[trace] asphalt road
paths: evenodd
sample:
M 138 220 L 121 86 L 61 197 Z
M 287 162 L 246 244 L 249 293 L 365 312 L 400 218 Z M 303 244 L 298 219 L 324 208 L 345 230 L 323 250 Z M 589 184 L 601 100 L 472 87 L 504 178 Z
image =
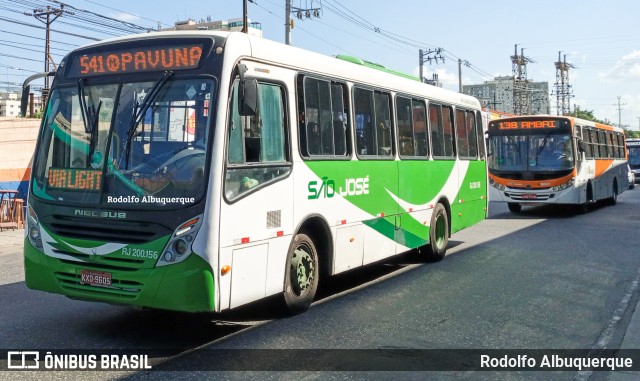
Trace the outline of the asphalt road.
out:
M 387 262 L 336 277 L 319 289 L 320 299 L 304 314 L 287 318 L 280 316 L 269 301 L 218 316 L 194 316 L 75 301 L 61 296 L 28 290 L 23 281 L 21 247 L 5 246 L 0 251 L 0 348 L 91 350 L 128 349 L 139 350 L 162 349 L 162 355 L 153 358 L 154 368 L 180 371 L 116 372 L 1 372 L 0 379 L 93 379 L 286 379 L 296 380 L 353 379 L 505 379 L 608 379 L 610 375 L 597 372 L 586 376 L 570 372 L 441 372 L 437 373 L 342 371 L 344 364 L 336 363 L 336 371 L 256 372 L 228 372 L 206 371 L 216 359 L 218 349 L 258 349 L 268 357 L 271 349 L 322 349 L 330 353 L 358 353 L 334 351 L 346 349 L 551 349 L 593 348 L 604 344 L 608 348 L 619 348 L 638 297 L 637 283 L 640 278 L 640 251 L 636 245 L 640 228 L 640 189 L 622 193 L 616 206 L 598 205 L 586 215 L 576 215 L 573 210 L 548 206 L 524 208 L 520 215 L 511 214 L 503 204 L 492 203 L 489 219 L 452 237 L 447 257 L 439 263 L 423 263 L 414 255 L 403 255 Z

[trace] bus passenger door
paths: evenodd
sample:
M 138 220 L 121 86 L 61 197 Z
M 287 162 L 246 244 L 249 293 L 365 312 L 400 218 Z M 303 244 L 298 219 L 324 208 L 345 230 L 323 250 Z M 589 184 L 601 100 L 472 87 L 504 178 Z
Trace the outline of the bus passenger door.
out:
M 293 230 L 292 221 L 292 210 L 293 198 L 290 154 L 284 86 L 258 82 L 257 89 L 258 106 L 256 115 L 240 116 L 236 95 L 239 87 L 236 81 L 230 105 L 230 112 L 227 130 L 227 140 L 226 167 L 224 175 L 224 195 L 221 201 L 220 242 L 220 270 L 229 265 L 231 271 L 220 277 L 220 301 L 221 309 L 236 307 L 282 291 L 286 257 Z

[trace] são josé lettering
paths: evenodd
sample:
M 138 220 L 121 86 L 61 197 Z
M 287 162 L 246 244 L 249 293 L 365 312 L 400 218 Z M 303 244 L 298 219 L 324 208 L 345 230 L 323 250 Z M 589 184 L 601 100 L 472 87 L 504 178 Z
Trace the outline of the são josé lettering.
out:
M 611 371 L 622 368 L 631 368 L 633 365 L 633 358 L 603 357 L 566 357 L 555 355 L 544 355 L 540 360 L 539 366 L 536 358 L 525 355 L 493 357 L 488 355 L 480 355 L 480 368 L 502 369 L 507 368 L 530 368 L 541 369 L 552 368 L 557 369 L 561 368 L 565 369 L 568 368 L 576 370 L 591 369 L 606 369 Z
M 319 186 L 317 181 L 313 180 L 308 183 L 308 199 L 312 200 L 320 198 L 322 196 L 326 198 L 332 198 L 336 193 L 343 197 L 348 196 L 353 196 L 365 194 L 369 194 L 369 176 L 362 178 L 349 178 L 345 179 L 345 185 L 340 187 L 336 191 L 336 185 L 334 180 L 329 179 L 326 176 L 322 178 L 322 182 Z

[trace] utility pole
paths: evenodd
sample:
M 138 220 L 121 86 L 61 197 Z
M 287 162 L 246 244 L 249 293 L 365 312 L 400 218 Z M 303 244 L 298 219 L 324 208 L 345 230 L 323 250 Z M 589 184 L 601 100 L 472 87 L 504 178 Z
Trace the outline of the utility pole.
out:
M 459 93 L 463 93 L 462 76 L 462 65 L 463 63 L 466 67 L 470 67 L 470 65 L 469 61 L 460 59 L 458 59 L 458 65 L 459 89 Z
M 439 59 L 443 63 L 445 62 L 444 58 L 441 54 L 443 48 L 433 49 L 427 50 L 419 49 L 419 76 L 421 82 L 425 82 L 423 71 L 423 66 L 425 62 L 429 62 L 430 65 L 433 60 L 437 64 Z
M 502 104 L 502 102 L 498 102 L 497 99 L 497 95 L 494 89 L 493 97 L 493 101 L 491 102 L 487 102 L 487 106 L 491 105 L 490 109 L 497 110 L 496 107 L 497 105 Z
M 621 121 L 621 112 L 623 108 L 621 107 L 627 105 L 626 103 L 621 103 L 621 96 L 617 96 L 618 101 L 617 104 L 617 108 L 619 116 L 619 120 L 618 127 L 623 128 Z M 616 106 L 616 104 L 612 104 L 615 106 Z
M 291 16 L 294 12 L 296 16 L 299 20 L 315 18 L 319 18 L 322 12 L 321 3 L 319 7 L 314 6 L 314 0 L 310 0 L 310 6 L 309 4 L 309 0 L 305 0 L 305 7 L 295 7 L 291 6 L 291 0 L 286 0 L 285 9 L 285 45 L 291 45 L 291 29 L 293 29 L 293 20 Z
M 566 54 L 561 62 L 561 50 L 558 53 L 558 60 L 555 64 L 556 70 L 556 83 L 554 84 L 556 88 L 555 92 L 557 108 L 557 115 L 568 115 L 571 109 L 570 100 L 573 96 L 571 93 L 571 86 L 569 83 L 569 69 L 574 68 L 576 66 L 566 62 Z
M 55 66 L 50 53 L 50 25 L 59 17 L 64 14 L 74 15 L 74 13 L 63 9 L 65 4 L 61 4 L 59 8 L 48 6 L 44 9 L 41 8 L 33 10 L 33 13 L 25 13 L 25 15 L 34 17 L 38 20 L 45 24 L 46 28 L 45 51 L 45 72 L 50 72 L 50 61 Z M 45 84 L 42 90 L 42 98 L 43 108 L 48 97 L 49 89 L 49 77 L 45 75 Z
M 285 11 L 285 44 L 287 45 L 291 45 L 290 36 L 291 38 L 291 28 L 293 23 L 293 19 L 289 16 L 291 16 L 291 0 L 286 0 Z
M 458 69 L 459 89 L 459 93 L 462 93 L 462 60 L 460 59 L 458 59 Z
M 534 61 L 524 56 L 524 48 L 521 48 L 521 54 L 518 56 L 517 45 L 516 43 L 513 57 L 511 55 L 513 78 L 513 112 L 517 115 L 523 115 L 529 113 L 529 97 L 527 73 L 526 67 L 528 63 L 533 63 Z
M 243 0 L 243 20 L 242 33 L 248 34 L 248 7 L 247 0 Z

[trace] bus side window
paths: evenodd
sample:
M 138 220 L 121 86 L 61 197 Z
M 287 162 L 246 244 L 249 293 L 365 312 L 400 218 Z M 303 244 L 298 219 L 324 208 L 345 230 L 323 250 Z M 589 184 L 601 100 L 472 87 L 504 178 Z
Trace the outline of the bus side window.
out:
M 375 132 L 373 126 L 373 93 L 372 91 L 356 88 L 354 92 L 355 122 L 356 136 L 356 147 L 358 155 L 375 155 L 376 144 L 375 143 Z
M 444 159 L 455 158 L 454 142 L 453 109 L 449 106 L 444 106 L 433 104 L 429 108 L 429 116 L 431 127 L 433 149 L 432 150 L 434 158 Z
M 458 145 L 458 153 L 460 158 L 469 159 L 473 159 L 477 157 L 477 141 L 475 133 L 475 117 L 474 113 L 467 111 L 458 109 L 456 112 L 456 138 Z
M 589 130 L 585 128 L 583 131 L 583 140 L 586 144 L 586 147 L 585 156 L 588 160 L 593 158 L 593 151 L 591 141 L 591 135 Z
M 359 155 L 366 156 L 393 157 L 393 145 L 391 119 L 391 99 L 390 94 L 366 89 L 355 88 L 354 93 L 354 97 L 356 128 L 356 146 Z
M 396 124 L 398 129 L 398 133 L 400 156 L 405 157 L 428 158 L 428 143 L 426 117 L 426 109 L 423 101 L 401 97 L 396 97 Z
M 347 119 L 344 104 L 344 88 L 342 84 L 309 77 L 300 77 L 298 81 L 299 123 L 299 143 L 302 156 L 308 157 L 317 156 L 329 156 L 346 158 L 347 154 Z
M 477 111 L 475 116 L 476 126 L 476 135 L 478 147 L 479 157 L 482 161 L 486 158 L 486 154 L 485 137 L 483 129 L 483 122 L 481 114 Z

